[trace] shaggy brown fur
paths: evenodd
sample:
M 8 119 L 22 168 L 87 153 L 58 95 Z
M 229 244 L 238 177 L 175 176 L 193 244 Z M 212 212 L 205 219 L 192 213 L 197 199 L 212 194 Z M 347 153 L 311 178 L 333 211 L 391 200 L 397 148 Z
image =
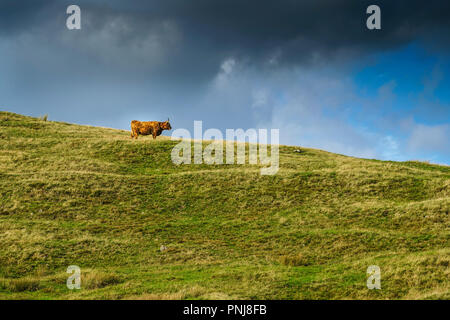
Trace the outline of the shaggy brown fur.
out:
M 131 121 L 131 138 L 138 138 L 138 135 L 152 135 L 154 140 L 155 138 L 161 134 L 163 130 L 170 130 L 172 129 L 168 118 L 168 120 L 164 122 L 152 121 L 139 121 L 135 120 Z

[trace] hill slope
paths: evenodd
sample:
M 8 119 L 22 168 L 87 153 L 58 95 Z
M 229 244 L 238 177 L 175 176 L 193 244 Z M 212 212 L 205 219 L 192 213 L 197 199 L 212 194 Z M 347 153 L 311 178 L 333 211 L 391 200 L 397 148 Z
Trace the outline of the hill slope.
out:
M 125 131 L 46 121 L 5 112 L 0 112 L 0 298 L 81 299 L 111 298 L 178 299 L 217 299 L 226 298 L 291 299 L 360 298 L 364 299 L 449 298 L 449 239 L 450 167 L 413 162 L 400 163 L 358 159 L 310 149 L 295 154 L 294 147 L 280 146 L 280 170 L 275 176 L 261 176 L 256 165 L 174 165 L 170 160 L 170 150 L 177 143 L 161 136 L 155 142 L 148 137 L 133 141 Z M 66 289 L 66 269 L 70 264 L 81 267 L 82 290 Z M 368 290 L 366 286 L 366 269 L 370 264 L 381 267 L 381 290 Z

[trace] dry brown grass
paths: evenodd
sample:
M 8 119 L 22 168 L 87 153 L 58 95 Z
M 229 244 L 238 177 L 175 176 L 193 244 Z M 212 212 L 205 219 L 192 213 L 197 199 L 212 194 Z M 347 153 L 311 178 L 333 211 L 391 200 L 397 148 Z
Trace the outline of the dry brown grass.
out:
M 0 288 L 13 292 L 31 292 L 39 290 L 40 286 L 40 280 L 27 277 L 23 277 L 25 278 L 15 279 L 0 279 Z
M 96 271 L 92 270 L 92 271 L 83 272 L 81 279 L 81 286 L 87 289 L 93 289 L 104 288 L 104 287 L 117 284 L 121 282 L 120 276 L 114 274 Z

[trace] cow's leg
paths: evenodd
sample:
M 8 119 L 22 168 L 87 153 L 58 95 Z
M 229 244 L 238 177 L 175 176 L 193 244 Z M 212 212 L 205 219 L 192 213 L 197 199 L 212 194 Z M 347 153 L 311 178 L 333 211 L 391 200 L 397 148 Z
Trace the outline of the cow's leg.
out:
M 157 136 L 155 129 L 152 134 L 154 140 L 155 138 L 156 140 L 156 136 Z

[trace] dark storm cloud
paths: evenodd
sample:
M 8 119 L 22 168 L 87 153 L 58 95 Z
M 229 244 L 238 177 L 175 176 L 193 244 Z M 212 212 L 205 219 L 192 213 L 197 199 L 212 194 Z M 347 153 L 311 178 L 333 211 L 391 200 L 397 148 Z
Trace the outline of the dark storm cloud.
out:
M 148 39 L 155 41 L 156 48 L 148 47 L 142 49 L 147 51 L 169 48 L 161 53 L 166 58 L 156 64 L 162 77 L 177 74 L 181 79 L 216 73 L 218 64 L 229 56 L 255 64 L 271 62 L 279 67 L 284 65 L 301 64 L 305 65 L 357 58 L 362 55 L 402 45 L 413 40 L 424 40 L 448 49 L 450 41 L 447 36 L 450 29 L 450 2 L 436 1 L 346 1 L 328 0 L 302 1 L 246 1 L 238 0 L 216 1 L 205 0 L 189 1 L 111 1 L 76 1 L 82 9 L 83 29 L 80 33 L 63 34 L 72 41 L 72 48 L 95 58 L 108 61 L 107 50 L 118 60 L 145 70 L 155 57 L 151 55 L 148 60 L 128 56 L 127 48 L 135 46 L 137 51 Z M 0 7 L 0 35 L 4 37 L 16 37 L 23 33 L 36 33 L 44 39 L 60 38 L 66 16 L 65 10 L 71 1 L 34 1 L 3 1 Z M 382 14 L 382 30 L 368 31 L 365 26 L 367 16 L 365 10 L 370 3 L 380 5 Z M 90 42 L 85 41 L 90 33 Z M 117 46 L 124 50 L 115 50 Z

